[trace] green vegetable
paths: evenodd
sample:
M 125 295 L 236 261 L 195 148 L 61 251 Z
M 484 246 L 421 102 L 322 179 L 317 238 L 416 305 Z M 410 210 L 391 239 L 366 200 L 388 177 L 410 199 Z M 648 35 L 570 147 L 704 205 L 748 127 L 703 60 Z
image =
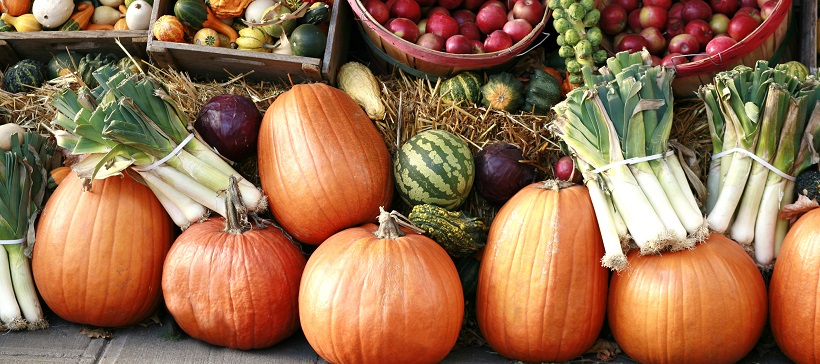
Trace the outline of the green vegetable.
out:
M 594 0 L 558 0 L 549 2 L 549 6 L 553 9 L 553 27 L 558 33 L 556 42 L 562 49 L 559 55 L 566 59 L 567 79 L 572 83 L 581 83 L 581 68 L 588 65 L 594 72 L 596 65 L 603 63 L 606 59 L 606 52 L 599 48 L 603 39 L 603 34 L 597 26 L 601 17 L 600 11 L 596 9 Z M 567 46 L 575 48 L 571 50 L 563 47 Z
M 522 94 L 523 90 L 523 83 L 514 77 L 511 73 L 505 72 L 489 75 L 488 81 L 481 89 L 483 97 L 482 101 L 483 105 L 491 109 L 502 110 L 512 112 L 519 109 L 523 102 Z
M 40 61 L 29 59 L 23 59 L 6 70 L 2 79 L 2 85 L 5 90 L 11 93 L 17 93 L 41 87 L 45 78 L 45 73 L 44 66 Z
M 440 89 L 440 93 L 445 101 L 460 103 L 477 104 L 481 99 L 481 93 L 480 89 L 482 85 L 481 77 L 476 72 L 463 72 L 442 82 Z
M 820 171 L 816 168 L 812 168 L 801 173 L 796 177 L 795 188 L 798 194 L 805 195 L 809 200 L 816 199 L 820 194 Z
M 473 218 L 462 212 L 448 210 L 438 206 L 427 204 L 421 204 L 413 207 L 408 217 L 415 225 L 426 231 L 427 235 L 444 248 L 452 257 L 464 257 L 473 255 L 486 244 L 487 235 L 489 228 L 480 218 Z
M 526 88 L 524 106 L 521 108 L 525 111 L 532 112 L 536 114 L 546 115 L 553 106 L 560 101 L 562 95 L 560 85 L 554 77 L 539 69 L 536 69 Z

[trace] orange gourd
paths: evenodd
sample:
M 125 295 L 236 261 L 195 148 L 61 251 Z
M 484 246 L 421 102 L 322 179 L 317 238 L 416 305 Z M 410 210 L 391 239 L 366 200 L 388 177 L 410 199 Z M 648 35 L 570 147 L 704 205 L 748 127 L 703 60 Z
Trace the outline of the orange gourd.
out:
M 102 24 L 90 23 L 83 29 L 89 31 L 110 30 L 115 30 L 114 25 L 110 24 Z
M 239 225 L 243 218 L 235 209 L 228 207 L 228 219 L 214 218 L 192 225 L 177 238 L 165 261 L 162 280 L 162 289 L 167 308 L 181 328 L 192 337 L 211 344 L 246 350 L 270 347 L 288 337 L 299 328 L 298 300 L 298 287 L 306 261 L 299 249 L 276 226 L 251 228 Z M 229 190 L 229 204 L 238 200 L 234 185 Z
M 454 264 L 443 248 L 426 236 L 401 230 L 391 215 L 383 211 L 379 218 L 380 226 L 369 224 L 344 230 L 329 238 L 310 256 L 300 284 L 299 309 L 303 332 L 309 343 L 320 356 L 331 363 L 433 363 L 441 361 L 450 352 L 458 337 L 464 311 L 464 301 L 458 273 Z
M 152 28 L 152 32 L 155 39 L 162 41 L 184 43 L 185 41 L 185 29 L 181 22 L 173 15 L 163 15 L 157 19 Z
M 629 268 L 612 277 L 608 302 L 608 322 L 616 341 L 627 355 L 638 363 L 736 363 L 753 349 L 761 335 L 766 322 L 767 310 L 766 288 L 762 276 L 750 256 L 735 242 L 719 234 L 712 234 L 705 242 L 690 250 L 641 256 L 636 249 L 628 254 Z
M 260 130 L 258 142 L 258 162 L 261 184 L 269 199 L 270 210 L 282 227 L 296 239 L 307 244 L 317 245 L 338 231 L 375 220 L 379 213 L 379 206 L 389 206 L 393 192 L 391 159 L 383 138 L 367 115 L 350 96 L 338 89 L 319 83 L 292 86 L 290 90 L 278 96 L 265 113 Z
M 32 0 L 0 0 L 0 13 L 6 13 L 12 16 L 19 16 L 31 12 Z
M 820 315 L 817 310 L 820 294 L 820 245 L 820 209 L 815 209 L 802 216 L 791 228 L 785 238 L 774 266 L 769 289 L 770 315 L 770 326 L 778 346 L 789 359 L 799 363 L 820 363 Z
M 34 247 L 32 261 L 33 278 L 43 300 L 54 313 L 68 321 L 96 326 L 111 327 L 134 325 L 144 320 L 156 311 L 161 301 L 161 281 L 162 265 L 173 238 L 173 224 L 160 203 L 148 188 L 128 177 L 113 177 L 94 181 L 92 190 L 83 192 L 83 182 L 73 171 L 59 185 L 45 206 L 36 231 L 37 242 Z
M 77 6 L 76 10 L 66 22 L 66 23 L 61 26 L 60 30 L 64 31 L 77 30 L 82 30 L 87 27 L 94 12 L 94 5 L 83 3 Z
M 242 15 L 252 0 L 209 0 L 209 6 L 213 11 L 215 16 L 219 18 L 230 18 Z
M 71 173 L 71 168 L 66 166 L 61 166 L 56 168 L 55 168 L 49 172 L 50 178 L 49 184 L 54 183 L 54 185 L 58 185 Z
M 113 29 L 116 30 L 128 30 L 128 28 L 127 23 L 125 18 L 121 18 L 114 24 Z
M 476 304 L 476 318 L 482 333 L 492 349 L 507 358 L 528 362 L 557 362 L 569 360 L 585 352 L 596 340 L 603 325 L 606 305 L 608 271 L 600 265 L 600 260 L 604 253 L 603 246 L 589 195 L 585 187 L 553 180 L 535 183 L 523 188 L 504 204 L 492 222 L 480 266 Z

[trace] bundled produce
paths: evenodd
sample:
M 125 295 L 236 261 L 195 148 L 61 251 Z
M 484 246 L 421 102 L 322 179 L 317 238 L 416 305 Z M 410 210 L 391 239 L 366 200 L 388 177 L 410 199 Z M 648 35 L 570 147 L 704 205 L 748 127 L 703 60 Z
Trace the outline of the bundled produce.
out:
M 34 241 L 34 222 L 45 200 L 48 171 L 55 167 L 55 144 L 39 134 L 27 132 L 15 124 L 5 124 L 0 129 L 0 180 L 0 231 L 0 273 L 0 327 L 10 330 L 31 330 L 47 328 L 48 324 L 44 317 L 34 283 L 29 258 Z
M 814 77 L 803 83 L 785 68 L 771 68 L 766 61 L 758 61 L 754 67 L 740 66 L 716 75 L 714 83 L 701 87 L 697 94 L 707 107 L 707 118 L 713 143 L 713 155 L 707 180 L 708 191 L 706 209 L 709 228 L 720 233 L 725 232 L 748 250 L 754 250 L 756 262 L 762 266 L 768 266 L 775 256 L 776 241 L 781 241 L 788 227 L 785 221 L 778 223 L 778 213 L 782 206 L 792 202 L 795 176 L 810 166 L 816 157 L 812 143 L 820 125 L 820 113 L 810 118 L 816 100 L 818 83 Z
M 260 212 L 266 208 L 266 201 L 260 189 L 243 178 L 193 131 L 193 125 L 167 94 L 160 81 L 147 74 L 131 74 L 128 70 L 119 71 L 108 64 L 92 73 L 101 86 L 90 90 L 84 86 L 77 92 L 67 89 L 57 94 L 53 103 L 58 112 L 51 125 L 58 144 L 74 155 L 88 154 L 84 159 L 72 167 L 81 178 L 101 179 L 120 174 L 127 169 L 137 173 L 152 190 L 179 227 L 185 227 L 205 217 L 208 209 L 225 216 L 224 196 L 220 193 L 227 188 L 230 175 L 237 177 L 243 202 L 251 212 Z
M 677 250 L 690 248 L 705 238 L 708 232 L 683 168 L 676 155 L 670 151 L 668 140 L 672 125 L 673 103 L 671 83 L 674 76 L 672 70 L 650 65 L 648 52 L 636 53 L 621 52 L 607 60 L 607 66 L 600 69 L 600 75 L 593 75 L 591 67 L 585 66 L 583 70 L 585 83 L 568 94 L 566 99 L 554 107 L 557 117 L 551 128 L 568 146 L 575 156 L 590 192 L 606 250 L 602 264 L 613 269 L 623 269 L 626 262 L 620 243 L 629 233 L 643 253 L 655 253 L 666 249 Z
M 601 64 L 608 58 L 605 50 L 599 49 L 603 36 L 601 29 L 597 26 L 602 14 L 595 6 L 595 0 L 583 0 L 579 1 L 569 0 L 557 0 L 549 2 L 549 7 L 553 10 L 552 15 L 554 28 L 559 34 L 556 40 L 559 47 L 559 55 L 565 58 L 568 83 L 579 84 L 583 82 L 581 72 L 582 67 L 586 66 L 594 69 L 596 63 Z

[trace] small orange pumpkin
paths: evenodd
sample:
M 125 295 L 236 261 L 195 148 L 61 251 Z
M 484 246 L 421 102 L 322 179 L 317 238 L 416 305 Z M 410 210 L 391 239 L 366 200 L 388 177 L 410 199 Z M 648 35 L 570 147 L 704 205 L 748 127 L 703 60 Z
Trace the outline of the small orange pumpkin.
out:
M 174 15 L 163 15 L 156 20 L 152 28 L 153 36 L 160 41 L 174 42 L 185 43 L 185 29 L 181 22 Z
M 0 0 L 0 13 L 7 13 L 12 16 L 19 16 L 31 12 L 32 0 Z

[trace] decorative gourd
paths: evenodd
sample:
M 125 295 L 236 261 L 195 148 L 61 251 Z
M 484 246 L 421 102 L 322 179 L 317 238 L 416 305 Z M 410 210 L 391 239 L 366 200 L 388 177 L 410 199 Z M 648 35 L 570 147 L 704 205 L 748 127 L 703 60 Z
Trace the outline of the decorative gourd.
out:
M 114 25 L 114 30 L 129 30 L 126 18 L 121 18 L 121 19 L 117 21 Z
M 89 23 L 84 29 L 84 30 L 91 31 L 97 31 L 114 30 L 114 25 L 112 24 L 105 24 Z
M 196 32 L 193 38 L 193 43 L 200 45 L 218 47 L 220 46 L 218 33 L 214 30 L 210 28 L 202 28 Z
M 157 40 L 162 41 L 184 43 L 185 41 L 185 29 L 181 22 L 173 15 L 164 15 L 159 17 L 153 25 L 152 30 L 153 35 Z
M 523 103 L 523 83 L 514 77 L 511 73 L 505 72 L 490 75 L 486 84 L 481 88 L 483 105 L 489 108 L 511 112 L 518 110 Z
M 558 362 L 567 361 L 585 352 L 596 340 L 603 325 L 606 308 L 608 271 L 600 265 L 600 259 L 604 253 L 600 234 L 591 202 L 586 188 L 563 181 L 552 180 L 530 184 L 515 195 L 499 210 L 492 223 L 480 268 L 476 305 L 476 318 L 482 333 L 492 349 L 507 358 L 528 362 Z
M 408 217 L 415 225 L 426 231 L 427 235 L 443 247 L 453 257 L 471 256 L 480 250 L 486 243 L 488 228 L 480 218 L 471 217 L 462 212 L 452 212 L 438 206 L 427 204 L 420 204 L 413 207 Z
M 468 195 L 473 184 L 475 174 L 473 157 L 468 145 L 460 137 L 443 130 L 429 130 L 417 134 L 406 141 L 397 154 L 394 164 L 394 173 L 397 189 L 402 199 L 408 204 L 412 206 L 419 204 L 432 204 L 451 210 L 461 205 Z
M 11 93 L 17 93 L 31 90 L 42 86 L 45 78 L 44 66 L 40 61 L 29 59 L 24 59 L 15 64 L 6 71 L 3 77 L 2 83 L 5 90 Z
M 443 100 L 457 104 L 465 103 L 469 105 L 474 105 L 479 103 L 481 99 L 481 94 L 482 80 L 480 75 L 474 72 L 462 72 L 442 82 L 440 88 L 439 93 Z
M 13 16 L 8 13 L 4 13 L 0 15 L 0 20 L 2 20 L 6 23 L 12 26 L 18 32 L 33 32 L 42 30 L 42 26 L 36 19 L 32 13 L 24 14 L 17 16 Z
M 380 84 L 371 70 L 360 63 L 351 61 L 344 64 L 337 73 L 337 86 L 355 100 L 367 113 L 369 118 L 376 120 L 383 120 L 386 112 L 385 107 L 381 100 Z
M 326 46 L 326 35 L 318 26 L 311 24 L 304 24 L 297 26 L 290 35 L 290 46 L 294 56 L 299 56 L 317 58 L 321 58 L 324 54 Z
M 473 257 L 462 257 L 454 261 L 456 267 L 461 281 L 465 301 L 470 301 L 474 303 L 478 285 L 480 266 L 481 261 Z
M 818 228 L 818 218 L 820 218 L 820 209 L 814 209 L 802 216 L 788 231 L 774 265 L 769 288 L 769 323 L 778 346 L 790 360 L 800 363 L 815 363 L 820 361 L 820 338 L 817 334 L 820 329 L 820 316 L 816 310 L 818 299 L 820 279 L 817 261 L 820 261 L 820 232 Z
M 245 10 L 252 1 L 253 0 L 209 0 L 209 6 L 213 11 L 215 16 L 219 18 L 233 18 L 242 15 Z
M 612 276 L 608 301 L 608 322 L 616 341 L 627 355 L 638 363 L 736 363 L 752 350 L 760 337 L 766 322 L 767 310 L 766 288 L 761 275 L 751 257 L 735 242 L 719 234 L 713 234 L 694 249 L 655 255 L 640 255 L 637 249 L 628 254 L 629 267 L 624 271 Z
M 4 13 L 16 17 L 30 12 L 32 5 L 32 0 L 4 0 L 0 2 L 0 13 Z
M 551 75 L 539 69 L 536 69 L 526 88 L 525 95 L 525 101 L 522 110 L 524 111 L 542 115 L 546 115 L 553 106 L 561 100 L 562 94 L 560 83 Z
M 400 229 L 391 215 L 383 211 L 379 218 L 380 226 L 369 224 L 344 230 L 327 239 L 311 256 L 304 271 L 299 291 L 299 311 L 303 331 L 309 343 L 320 356 L 331 363 L 433 363 L 441 361 L 453 347 L 458 337 L 463 317 L 464 303 L 458 274 L 452 261 L 443 249 L 428 237 Z
M 288 337 L 299 328 L 298 301 L 298 287 L 306 261 L 299 248 L 274 226 L 252 228 L 244 215 L 231 205 L 241 200 L 236 194 L 236 188 L 232 183 L 228 193 L 228 219 L 214 218 L 192 225 L 177 238 L 167 256 L 163 269 L 162 290 L 167 308 L 180 328 L 194 338 L 216 345 L 245 350 L 269 347 Z M 241 225 L 244 217 L 246 226 Z
M 229 25 L 221 21 L 215 17 L 211 9 L 205 4 L 204 0 L 177 0 L 174 6 L 174 14 L 182 24 L 189 26 L 194 29 L 198 30 L 204 27 L 213 29 L 228 36 L 231 42 L 235 42 L 238 37 L 238 33 Z
M 333 234 L 346 228 L 376 220 L 380 206 L 389 206 L 393 192 L 393 182 L 390 168 L 391 158 L 381 134 L 362 110 L 349 96 L 340 90 L 320 83 L 293 86 L 290 90 L 278 96 L 265 113 L 260 130 L 258 145 L 258 167 L 261 184 L 269 199 L 270 209 L 274 217 L 291 236 L 304 243 L 318 245 Z
M 260 23 L 265 10 L 266 10 L 275 4 L 277 0 L 253 0 L 247 7 L 244 13 L 244 18 L 247 22 L 252 23 Z M 240 24 L 244 25 L 244 22 L 234 22 L 234 24 Z
M 37 21 L 43 26 L 47 28 L 55 28 L 60 26 L 64 23 L 71 17 L 74 7 L 74 0 L 34 0 L 32 4 L 32 13 Z
M 108 25 L 113 26 L 120 19 L 126 17 L 119 10 L 108 6 L 101 5 L 96 7 L 90 21 L 91 24 Z M 84 29 L 88 30 L 88 26 Z
M 236 41 L 237 49 L 260 52 L 269 52 L 273 45 L 270 44 L 272 38 L 260 28 L 256 27 L 246 27 L 239 31 L 239 37 Z
M 0 21 L 0 32 L 9 32 L 14 30 L 14 28 L 9 24 L 5 23 L 5 21 L 1 20 Z
M 128 7 L 125 16 L 127 24 L 127 28 L 133 30 L 145 30 L 149 29 L 152 10 L 152 6 L 143 0 L 136 0 Z
M 54 55 L 49 61 L 46 66 L 47 79 L 50 80 L 64 75 L 69 74 L 75 70 L 74 64 L 79 60 L 80 55 L 76 53 L 61 52 Z M 75 56 L 75 60 L 71 58 Z
M 317 25 L 327 21 L 330 17 L 330 9 L 329 5 L 323 2 L 313 2 L 302 17 L 297 20 L 301 24 L 310 24 Z
M 298 25 L 296 19 L 289 19 L 277 24 L 272 24 L 259 26 L 268 34 L 273 37 L 278 38 L 282 37 L 282 34 L 290 35 L 297 25 Z M 291 14 L 293 12 L 284 3 L 278 2 L 264 11 L 261 20 L 262 23 L 269 22 L 279 19 L 283 16 Z
M 61 166 L 51 170 L 49 173 L 49 178 L 47 186 L 48 189 L 52 190 L 58 186 L 71 172 L 71 168 L 66 166 Z
M 93 14 L 94 14 L 94 9 L 93 5 L 86 3 L 82 3 L 76 7 L 78 8 L 65 23 L 60 27 L 59 31 L 77 31 L 82 30 L 87 27 Z
M 83 192 L 83 181 L 72 172 L 59 185 L 45 206 L 36 231 L 37 242 L 34 247 L 32 261 L 33 276 L 42 299 L 55 314 L 68 321 L 95 326 L 112 327 L 134 325 L 148 318 L 160 306 L 162 265 L 173 238 L 173 224 L 160 203 L 149 189 L 128 177 L 110 177 L 104 180 L 95 180 L 90 191 Z

